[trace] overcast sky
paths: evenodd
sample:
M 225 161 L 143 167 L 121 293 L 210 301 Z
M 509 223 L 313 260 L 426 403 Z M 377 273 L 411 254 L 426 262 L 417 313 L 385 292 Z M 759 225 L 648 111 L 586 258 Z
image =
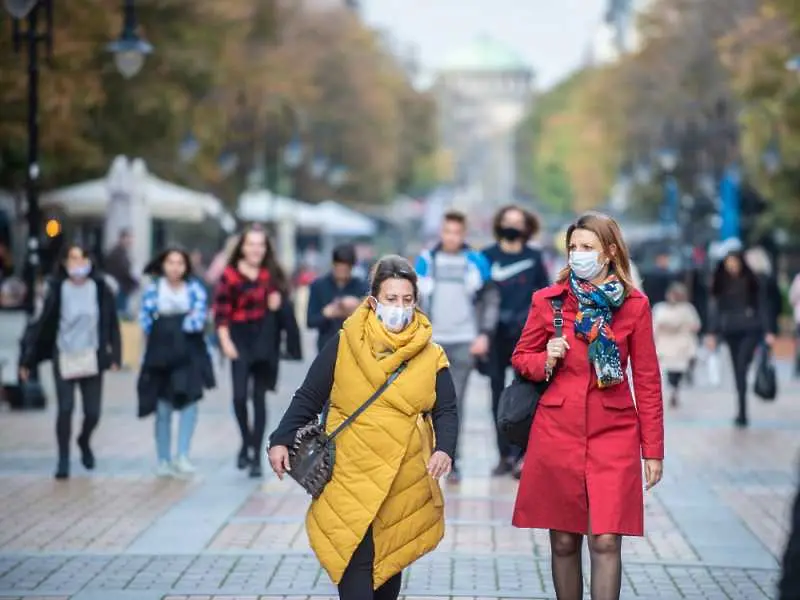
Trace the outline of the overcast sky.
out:
M 436 68 L 450 52 L 467 44 L 478 35 L 487 34 L 504 42 L 526 57 L 536 72 L 539 88 L 549 87 L 580 65 L 609 0 L 361 0 L 364 16 L 370 24 L 389 30 L 398 41 L 417 46 L 421 63 L 427 69 Z

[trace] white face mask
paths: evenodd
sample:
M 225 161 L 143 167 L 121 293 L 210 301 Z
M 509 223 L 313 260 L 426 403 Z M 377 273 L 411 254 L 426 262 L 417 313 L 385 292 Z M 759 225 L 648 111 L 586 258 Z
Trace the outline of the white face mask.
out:
M 411 322 L 413 318 L 414 310 L 413 306 L 407 307 L 381 304 L 380 302 L 376 302 L 376 307 L 375 311 L 378 318 L 387 330 L 394 333 L 397 333 L 405 329 Z
M 597 251 L 571 251 L 569 257 L 569 267 L 578 279 L 591 280 L 595 278 L 602 272 L 605 267 L 605 263 L 599 263 L 599 257 L 600 253 Z

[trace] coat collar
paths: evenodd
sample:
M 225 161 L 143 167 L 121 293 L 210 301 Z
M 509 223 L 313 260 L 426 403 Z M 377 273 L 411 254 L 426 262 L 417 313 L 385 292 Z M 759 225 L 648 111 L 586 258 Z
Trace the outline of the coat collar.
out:
M 569 287 L 568 282 L 564 281 L 555 283 L 548 287 L 542 290 L 542 297 L 549 299 L 556 298 L 563 295 L 569 291 Z

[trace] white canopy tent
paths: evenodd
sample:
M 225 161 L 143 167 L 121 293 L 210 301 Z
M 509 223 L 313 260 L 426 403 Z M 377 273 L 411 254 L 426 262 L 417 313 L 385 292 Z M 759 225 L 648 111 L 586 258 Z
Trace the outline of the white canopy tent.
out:
M 142 193 L 151 218 L 170 221 L 198 223 L 208 218 L 217 219 L 224 228 L 232 230 L 235 226 L 232 216 L 225 211 L 220 200 L 213 195 L 192 190 L 167 181 L 147 172 L 142 179 Z M 46 207 L 58 206 L 69 216 L 78 218 L 83 217 L 103 217 L 108 211 L 112 194 L 107 179 L 103 178 L 76 184 L 45 193 L 41 198 L 41 206 Z
M 239 198 L 238 215 L 241 220 L 271 223 L 290 222 L 299 229 L 313 230 L 325 235 L 347 237 L 370 237 L 377 233 L 377 223 L 372 219 L 356 211 L 334 201 L 328 200 L 316 205 L 273 194 L 264 190 L 244 192 Z

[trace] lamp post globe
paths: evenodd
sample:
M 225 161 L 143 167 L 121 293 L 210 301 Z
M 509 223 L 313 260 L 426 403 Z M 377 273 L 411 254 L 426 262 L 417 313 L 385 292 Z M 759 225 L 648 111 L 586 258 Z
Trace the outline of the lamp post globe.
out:
M 38 0 L 4 0 L 4 6 L 6 11 L 14 18 L 19 20 L 27 17 L 36 4 Z
M 130 79 L 139 73 L 143 66 L 146 55 L 151 53 L 153 49 L 151 45 L 134 34 L 134 39 L 126 39 L 123 37 L 109 44 L 108 50 L 114 54 L 114 61 L 117 68 L 121 75 L 127 79 Z
M 129 79 L 135 76 L 142 68 L 146 55 L 153 53 L 153 46 L 137 34 L 137 24 L 133 0 L 125 0 L 124 9 L 123 27 L 120 37 L 108 45 L 107 49 L 114 54 L 115 65 L 124 78 Z

